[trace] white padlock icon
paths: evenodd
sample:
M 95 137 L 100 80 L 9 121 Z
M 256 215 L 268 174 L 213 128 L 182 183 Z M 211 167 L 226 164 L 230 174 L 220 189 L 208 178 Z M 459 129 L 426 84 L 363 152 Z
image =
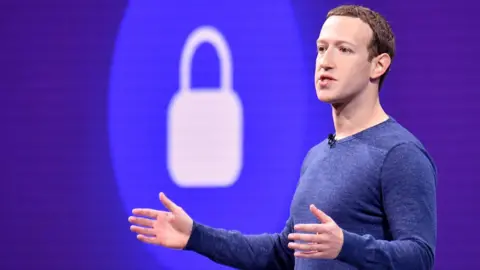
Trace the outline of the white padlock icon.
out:
M 179 187 L 229 187 L 237 181 L 243 165 L 243 109 L 241 101 L 233 88 L 233 67 L 231 53 L 228 45 L 221 33 L 211 26 L 202 26 L 193 31 L 186 40 L 181 57 L 179 73 L 179 90 L 174 96 L 169 104 L 167 124 L 167 165 L 172 179 Z M 198 47 L 205 42 L 211 44 L 217 52 L 220 62 L 220 87 L 212 88 L 191 89 L 192 59 Z

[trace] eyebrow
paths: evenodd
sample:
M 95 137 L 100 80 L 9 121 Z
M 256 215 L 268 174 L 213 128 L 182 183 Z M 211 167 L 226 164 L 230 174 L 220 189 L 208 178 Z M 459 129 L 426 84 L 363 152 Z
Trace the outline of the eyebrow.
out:
M 340 45 L 345 44 L 352 46 L 356 46 L 356 45 L 350 42 L 343 40 L 337 40 L 333 41 L 333 44 L 338 45 L 336 46 Z M 321 44 L 329 43 L 325 40 L 320 40 L 320 39 L 316 41 L 316 45 L 319 46 Z

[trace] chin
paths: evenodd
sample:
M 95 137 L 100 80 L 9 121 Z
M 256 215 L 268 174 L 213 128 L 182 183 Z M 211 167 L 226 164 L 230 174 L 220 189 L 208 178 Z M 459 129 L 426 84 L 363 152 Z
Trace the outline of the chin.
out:
M 317 97 L 321 102 L 323 102 L 329 104 L 333 104 L 338 102 L 339 100 L 337 96 L 331 91 L 325 90 L 318 90 L 316 91 Z

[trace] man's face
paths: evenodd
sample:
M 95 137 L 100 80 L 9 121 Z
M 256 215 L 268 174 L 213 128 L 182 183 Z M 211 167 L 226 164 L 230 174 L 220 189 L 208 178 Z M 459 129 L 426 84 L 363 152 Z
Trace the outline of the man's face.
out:
M 342 16 L 332 16 L 326 20 L 321 30 L 317 43 L 317 53 L 315 75 L 315 84 L 317 96 L 321 101 L 333 104 L 346 102 L 365 89 L 369 82 L 372 69 L 373 62 L 368 61 L 368 46 L 371 40 L 373 33 L 369 26 L 358 18 Z

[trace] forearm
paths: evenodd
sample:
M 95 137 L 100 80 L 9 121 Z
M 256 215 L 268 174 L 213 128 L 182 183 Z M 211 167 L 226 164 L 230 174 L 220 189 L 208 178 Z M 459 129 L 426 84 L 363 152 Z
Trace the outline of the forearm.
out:
M 354 265 L 360 269 L 380 269 L 401 270 L 405 269 L 428 270 L 433 269 L 434 259 L 434 252 L 431 246 L 421 239 L 406 239 L 391 241 L 381 240 L 377 240 L 368 234 L 363 236 L 345 231 L 344 232 L 344 244 L 340 253 L 337 259 Z
M 194 251 L 218 263 L 240 269 L 293 269 L 293 254 L 288 248 L 288 241 L 287 236 L 290 226 L 290 222 L 281 234 L 244 235 L 239 232 L 213 228 L 198 223 L 194 223 L 194 227 L 190 238 L 185 249 Z

